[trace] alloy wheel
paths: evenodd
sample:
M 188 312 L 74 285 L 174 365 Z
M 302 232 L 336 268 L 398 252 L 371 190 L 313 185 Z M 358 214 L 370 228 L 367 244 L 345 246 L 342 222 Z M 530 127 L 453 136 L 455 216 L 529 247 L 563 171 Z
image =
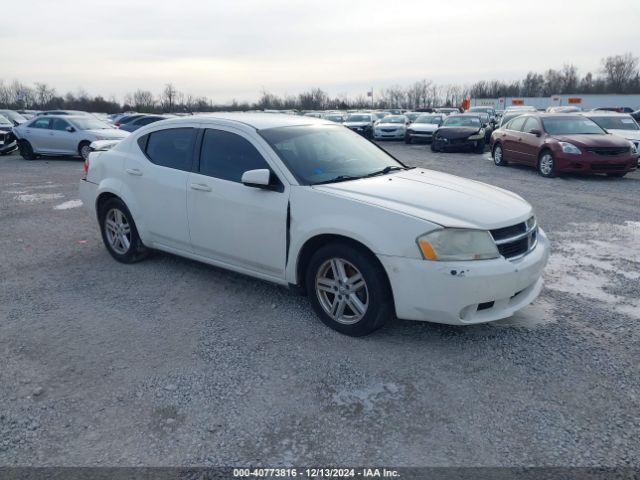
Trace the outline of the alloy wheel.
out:
M 546 153 L 541 157 L 540 161 L 540 165 L 539 167 L 541 173 L 546 176 L 550 175 L 553 171 L 553 158 L 550 153 Z
M 362 274 L 352 263 L 340 258 L 331 258 L 321 265 L 316 276 L 315 287 L 317 297 L 324 311 L 335 321 L 347 325 L 356 323 L 362 319 L 366 313 L 369 303 L 369 295 L 366 282 Z
M 117 253 L 123 255 L 129 251 L 131 244 L 131 229 L 127 217 L 118 208 L 113 208 L 108 211 L 105 217 L 105 231 L 110 247 Z

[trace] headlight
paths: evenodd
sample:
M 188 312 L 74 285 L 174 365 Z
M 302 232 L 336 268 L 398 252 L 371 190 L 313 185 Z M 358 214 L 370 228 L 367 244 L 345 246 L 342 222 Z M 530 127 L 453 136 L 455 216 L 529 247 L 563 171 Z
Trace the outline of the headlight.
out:
M 417 242 L 422 255 L 425 260 L 436 261 L 459 261 L 493 259 L 500 257 L 497 247 L 491 235 L 488 231 L 465 229 L 445 228 L 418 237 Z
M 559 142 L 560 146 L 561 146 L 564 153 L 574 154 L 579 155 L 582 153 L 580 149 L 574 145 L 570 143 L 566 142 Z
M 638 151 L 635 144 L 634 143 L 630 141 L 631 151 L 632 154 L 637 154 L 638 152 Z

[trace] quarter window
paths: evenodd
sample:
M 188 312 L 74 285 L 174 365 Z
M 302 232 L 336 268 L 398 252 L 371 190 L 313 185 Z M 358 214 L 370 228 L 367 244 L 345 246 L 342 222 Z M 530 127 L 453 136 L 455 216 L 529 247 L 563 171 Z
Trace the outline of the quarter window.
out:
M 269 167 L 266 161 L 253 145 L 246 139 L 236 134 L 225 131 L 213 129 L 206 129 L 203 138 L 201 152 L 199 173 L 229 181 L 240 182 L 243 173 L 249 170 L 258 169 L 268 169 Z
M 177 128 L 173 129 L 160 130 L 149 134 L 146 146 L 146 156 L 154 163 L 161 166 L 187 171 L 191 170 L 191 163 L 195 138 L 195 130 L 192 128 Z

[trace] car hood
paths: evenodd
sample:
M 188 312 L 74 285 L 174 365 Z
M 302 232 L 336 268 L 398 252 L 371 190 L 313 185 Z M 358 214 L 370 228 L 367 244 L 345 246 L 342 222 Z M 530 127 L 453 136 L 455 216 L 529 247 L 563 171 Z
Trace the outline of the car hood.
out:
M 618 135 L 606 134 L 589 134 L 585 135 L 552 135 L 553 138 L 559 141 L 573 144 L 579 147 L 628 147 L 628 141 Z
M 366 126 L 371 124 L 371 122 L 344 122 L 343 125 L 349 127 L 361 127 Z
M 531 205 L 516 194 L 494 186 L 444 173 L 423 169 L 413 169 L 392 174 L 338 183 L 315 186 L 312 188 L 331 194 L 395 211 L 447 227 L 482 229 L 492 229 L 513 225 L 529 218 L 533 213 Z
M 98 129 L 94 130 L 86 130 L 89 132 L 99 137 L 106 139 L 122 139 L 128 136 L 129 132 L 124 131 L 117 129 Z
M 432 132 L 438 129 L 439 128 L 438 124 L 418 123 L 414 123 L 409 126 L 411 130 L 419 132 Z
M 393 129 L 405 128 L 405 124 L 391 123 L 379 123 L 375 125 L 378 128 L 395 128 Z
M 438 129 L 438 136 L 445 138 L 454 139 L 461 138 L 465 138 L 478 132 L 479 132 L 480 128 L 472 127 L 442 127 Z
M 624 138 L 628 140 L 636 140 L 634 141 L 640 140 L 640 130 L 633 130 L 613 129 L 606 130 L 610 133 L 617 135 Z

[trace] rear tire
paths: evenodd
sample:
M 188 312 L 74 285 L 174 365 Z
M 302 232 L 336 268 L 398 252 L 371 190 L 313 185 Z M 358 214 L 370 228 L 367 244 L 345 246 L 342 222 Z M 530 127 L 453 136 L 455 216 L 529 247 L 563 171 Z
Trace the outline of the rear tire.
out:
M 504 151 L 502 145 L 498 142 L 494 147 L 493 152 L 493 156 L 494 164 L 497 166 L 505 166 L 509 163 L 504 159 Z
M 308 265 L 305 276 L 306 288 L 311 304 L 323 323 L 341 333 L 351 336 L 364 336 L 382 327 L 394 314 L 392 294 L 386 274 L 382 266 L 374 255 L 363 249 L 346 242 L 334 242 L 319 248 L 313 255 Z
M 111 198 L 101 205 L 98 215 L 102 237 L 105 246 L 113 258 L 122 263 L 129 264 L 142 260 L 148 256 L 149 251 L 142 242 L 139 236 L 131 214 L 125 204 L 118 198 Z
M 538 161 L 538 171 L 540 175 L 546 178 L 552 178 L 557 175 L 556 171 L 555 162 L 553 155 L 550 150 L 544 150 L 540 155 Z
M 431 145 L 430 146 L 432 152 L 438 152 L 438 150 L 436 146 L 435 141 L 432 141 Z
M 410 135 L 405 135 L 405 139 L 404 140 L 406 144 L 410 144 L 412 143 L 412 139 Z
M 18 146 L 21 156 L 26 160 L 35 160 L 36 156 L 34 151 L 31 145 L 28 141 L 23 139 L 19 141 Z

